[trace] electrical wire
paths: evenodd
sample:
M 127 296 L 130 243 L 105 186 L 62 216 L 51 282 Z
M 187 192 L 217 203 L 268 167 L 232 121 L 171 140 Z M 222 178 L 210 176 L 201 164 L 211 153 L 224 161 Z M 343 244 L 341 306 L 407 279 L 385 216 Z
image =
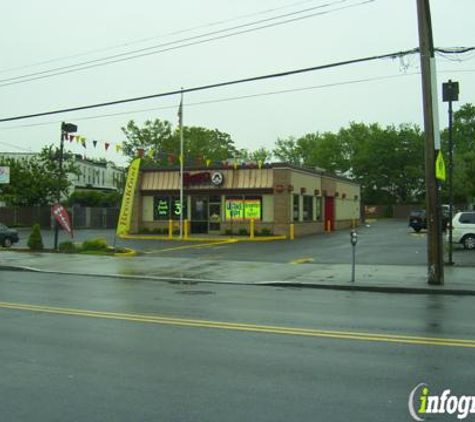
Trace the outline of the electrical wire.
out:
M 34 67 L 38 66 L 85 56 L 126 47 L 158 39 L 195 31 L 201 29 L 213 27 L 245 19 L 256 16 L 263 15 L 305 4 L 315 2 L 315 0 L 305 0 L 303 1 L 294 2 L 290 4 L 243 15 L 237 16 L 233 18 L 216 21 L 206 24 L 170 32 L 150 37 L 143 38 L 113 46 L 90 50 L 80 53 L 64 56 L 54 58 L 26 65 L 13 67 L 6 69 L 0 69 L 0 73 L 6 73 L 11 71 Z M 341 0 L 335 3 L 343 2 L 349 0 Z
M 197 45 L 238 35 L 240 35 L 290 23 L 314 17 L 328 14 L 347 9 L 375 2 L 377 0 L 365 0 L 358 3 L 340 7 L 326 11 L 322 11 L 314 13 L 264 25 L 254 28 L 245 29 L 222 35 L 217 34 L 254 25 L 286 16 L 304 13 L 304 11 L 294 12 L 284 15 L 220 30 L 158 45 L 141 49 L 126 53 L 122 53 L 102 58 L 34 73 L 4 79 L 0 80 L 0 87 L 4 87 L 65 74 L 71 73 L 121 62 L 166 52 Z M 319 9 L 327 6 L 318 6 L 305 10 Z M 200 39 L 212 35 L 216 35 L 209 38 L 205 39 Z M 180 45 L 175 44 L 185 43 Z
M 0 119 L 0 123 L 50 115 L 60 114 L 75 111 L 111 106 L 126 103 L 141 101 L 151 99 L 207 90 L 245 83 L 253 82 L 284 77 L 338 67 L 365 62 L 386 59 L 393 59 L 403 55 L 414 54 L 420 50 L 417 48 L 409 50 L 349 60 L 322 65 L 270 74 L 217 83 L 190 88 L 159 93 L 155 94 L 112 101 L 81 106 L 64 109 L 54 110 L 25 115 L 10 117 Z
M 277 95 L 299 92 L 356 84 L 369 82 L 386 80 L 421 74 L 418 72 L 408 73 L 352 80 L 312 86 L 265 92 L 260 93 L 229 97 L 225 98 L 195 102 L 190 102 L 185 105 L 188 107 L 195 107 L 205 105 L 227 102 Z M 155 111 L 177 109 L 176 105 L 171 106 L 165 106 L 142 109 L 125 111 L 92 116 L 74 117 L 74 121 L 83 121 L 94 120 L 111 117 Z M 62 122 L 59 120 L 46 122 L 37 123 L 0 128 L 0 131 L 5 130 L 36 127 L 57 124 Z

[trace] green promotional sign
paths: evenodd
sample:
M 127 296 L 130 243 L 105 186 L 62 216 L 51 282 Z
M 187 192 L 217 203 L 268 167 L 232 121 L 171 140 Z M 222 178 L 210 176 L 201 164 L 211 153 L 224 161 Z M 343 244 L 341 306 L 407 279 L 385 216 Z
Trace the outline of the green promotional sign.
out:
M 234 199 L 226 200 L 226 211 L 225 215 L 227 220 L 232 220 L 236 221 L 243 220 L 248 220 L 252 219 L 259 220 L 261 219 L 261 203 L 260 199 L 252 200 Z

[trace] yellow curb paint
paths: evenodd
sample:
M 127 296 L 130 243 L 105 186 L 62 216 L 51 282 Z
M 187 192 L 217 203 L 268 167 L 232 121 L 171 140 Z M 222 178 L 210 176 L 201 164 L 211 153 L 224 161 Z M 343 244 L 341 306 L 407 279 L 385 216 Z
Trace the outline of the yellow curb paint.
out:
M 114 255 L 112 256 L 119 257 L 134 257 L 138 255 L 137 251 L 131 249 L 126 252 L 122 252 L 114 253 Z
M 216 242 L 220 243 L 226 241 L 232 243 L 243 242 L 247 242 L 251 241 L 247 236 L 241 239 L 235 237 L 231 238 L 221 237 L 217 238 L 195 237 L 189 237 L 186 239 L 175 238 L 172 240 L 178 240 L 190 242 Z M 118 237 L 125 239 L 130 240 L 169 240 L 168 236 L 142 235 L 122 235 Z M 264 242 L 282 240 L 286 240 L 287 236 L 283 235 L 281 236 L 269 236 L 255 237 L 252 241 L 254 242 Z
M 300 259 L 296 259 L 290 262 L 293 264 L 298 264 L 314 262 L 315 260 L 312 258 L 302 258 Z
M 0 309 L 4 309 L 60 315 L 86 317 L 119 320 L 142 323 L 151 323 L 165 325 L 172 325 L 188 327 L 210 328 L 248 332 L 255 332 L 269 334 L 304 336 L 318 338 L 325 338 L 394 343 L 417 345 L 428 345 L 450 347 L 475 348 L 475 340 L 446 338 L 400 335 L 324 330 L 250 324 L 191 319 L 173 318 L 156 315 L 134 314 L 119 313 L 55 307 L 23 304 L 16 303 L 0 302 Z
M 235 243 L 237 242 L 235 242 L 227 240 L 228 241 L 217 242 L 207 243 L 195 245 L 177 246 L 179 247 L 168 248 L 155 251 L 156 252 L 164 252 L 180 250 L 196 248 L 200 248 L 213 247 L 219 245 Z

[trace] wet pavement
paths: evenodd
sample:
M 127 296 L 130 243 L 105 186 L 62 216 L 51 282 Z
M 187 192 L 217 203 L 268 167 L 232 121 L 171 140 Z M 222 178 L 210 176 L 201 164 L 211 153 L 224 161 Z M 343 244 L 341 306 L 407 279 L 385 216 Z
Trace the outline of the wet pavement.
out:
M 150 239 L 146 240 L 142 238 L 134 240 L 115 238 L 114 230 L 76 230 L 74 241 L 78 242 L 99 237 L 107 240 L 109 244 L 131 248 L 147 256 L 171 258 L 196 258 L 202 260 L 248 261 L 283 263 L 304 260 L 319 264 L 351 264 L 351 250 L 349 230 L 344 230 L 289 240 L 281 241 L 211 245 L 205 241 L 195 242 L 186 242 Z M 416 233 L 409 228 L 406 220 L 388 219 L 375 222 L 358 228 L 358 243 L 356 249 L 357 264 L 376 265 L 426 266 L 427 261 L 427 232 Z M 453 260 L 457 266 L 475 266 L 475 251 L 464 250 L 460 245 L 454 245 Z M 53 231 L 42 231 L 45 247 L 49 248 L 53 247 Z M 26 247 L 26 242 L 29 234 L 29 230 L 21 230 L 19 247 Z M 60 241 L 69 239 L 66 233 L 60 231 Z M 447 261 L 448 245 L 445 245 L 445 260 Z
M 141 253 L 139 257 L 125 258 L 47 253 L 15 252 L 11 250 L 0 249 L 0 266 L 5 269 L 16 267 L 52 273 L 136 277 L 161 280 L 248 284 L 269 284 L 350 290 L 357 290 L 418 293 L 433 292 L 459 294 L 475 294 L 475 251 L 466 251 L 455 244 L 454 251 L 455 266 L 445 266 L 445 286 L 429 286 L 427 282 L 426 233 L 413 233 L 405 220 L 382 220 L 358 228 L 359 241 L 356 250 L 356 281 L 351 283 L 351 246 L 349 240 L 349 230 L 345 230 L 287 241 L 218 244 L 210 242 L 187 242 L 159 240 L 141 240 L 116 239 L 113 230 L 78 230 L 75 235 L 75 241 L 103 237 L 111 244 L 133 248 Z M 52 232 L 44 230 L 43 235 L 45 247 L 52 244 Z M 25 246 L 29 231 L 23 230 L 19 247 Z M 65 233 L 61 233 L 60 242 L 67 238 Z
M 307 421 L 409 421 L 408 399 L 412 390 L 423 381 L 434 395 L 450 388 L 454 395 L 473 395 L 475 385 L 472 371 L 475 342 L 472 297 L 424 295 L 392 295 L 239 285 L 198 285 L 128 278 L 92 277 L 4 271 L 0 273 L 0 324 L 2 375 L 0 379 L 1 421 L 91 421 L 112 422 L 149 421 L 270 422 Z M 436 415 L 436 420 L 457 420 L 456 415 Z
M 74 274 L 94 276 L 133 277 L 161 280 L 192 281 L 205 283 L 272 284 L 286 286 L 300 286 L 335 289 L 419 293 L 475 294 L 475 284 L 474 269 L 469 267 L 445 267 L 445 286 L 428 286 L 427 281 L 427 266 L 369 265 L 356 265 L 355 282 L 351 282 L 351 264 L 278 263 L 259 261 L 234 261 L 142 256 L 127 258 L 49 253 L 38 253 L 3 251 L 0 255 L 0 269 L 15 269 L 65 274 Z

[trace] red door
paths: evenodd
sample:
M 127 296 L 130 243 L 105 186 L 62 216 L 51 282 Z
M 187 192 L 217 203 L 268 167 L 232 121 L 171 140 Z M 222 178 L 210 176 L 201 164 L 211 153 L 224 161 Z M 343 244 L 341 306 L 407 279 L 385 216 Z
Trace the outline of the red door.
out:
M 324 218 L 325 230 L 333 231 L 334 229 L 334 198 L 332 197 L 325 197 L 324 214 Z

